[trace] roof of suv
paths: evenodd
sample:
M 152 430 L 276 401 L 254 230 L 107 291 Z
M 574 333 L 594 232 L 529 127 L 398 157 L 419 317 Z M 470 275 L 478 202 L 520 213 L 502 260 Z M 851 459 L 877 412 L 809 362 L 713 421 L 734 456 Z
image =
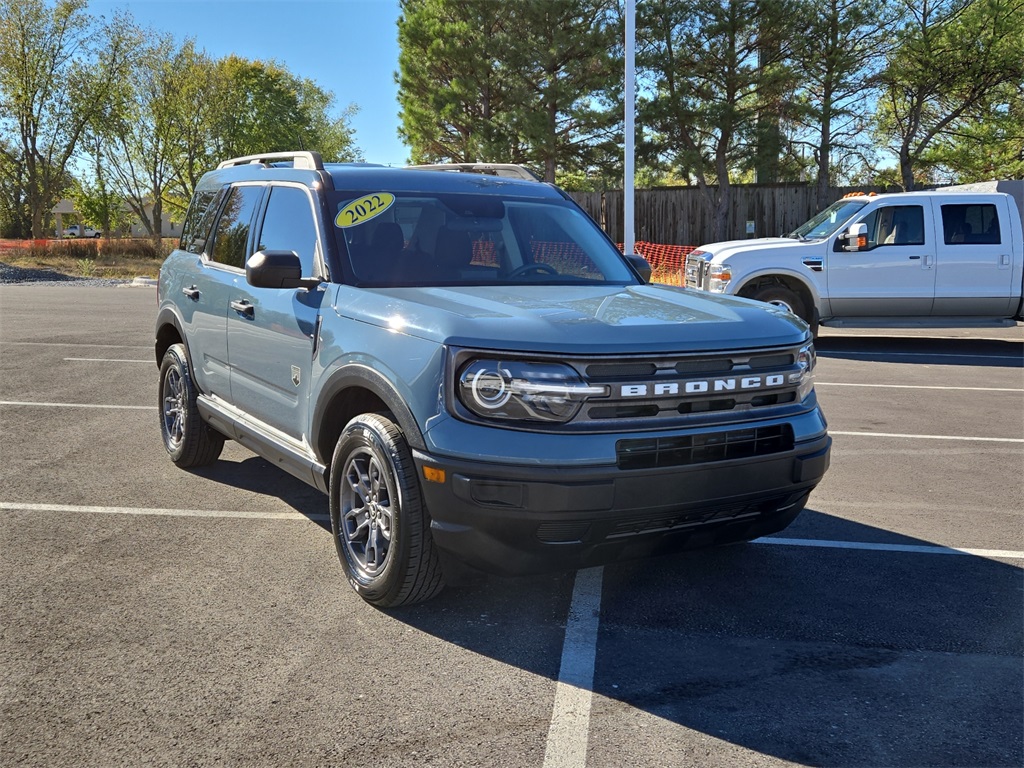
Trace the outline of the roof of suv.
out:
M 211 180 L 224 181 L 282 180 L 308 182 L 313 174 L 327 174 L 336 190 L 449 193 L 508 195 L 540 199 L 564 199 L 564 194 L 554 186 L 537 181 L 530 171 L 508 164 L 452 164 L 436 166 L 390 167 L 367 163 L 323 163 L 318 153 L 301 151 L 262 154 L 230 159 L 219 164 L 216 171 L 211 172 Z

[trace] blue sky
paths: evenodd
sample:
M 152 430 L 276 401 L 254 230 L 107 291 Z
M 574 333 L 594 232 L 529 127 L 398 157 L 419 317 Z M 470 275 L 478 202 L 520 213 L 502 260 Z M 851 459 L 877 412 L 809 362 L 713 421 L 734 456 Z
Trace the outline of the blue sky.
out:
M 179 42 L 190 36 L 195 39 L 198 47 L 217 58 L 233 53 L 249 59 L 273 59 L 285 65 L 293 74 L 315 80 L 321 87 L 334 93 L 339 109 L 353 102 L 360 110 L 352 120 L 356 143 L 368 162 L 401 165 L 408 161 L 408 150 L 397 136 L 398 118 L 397 88 L 393 77 L 398 67 L 397 20 L 399 13 L 397 0 L 90 0 L 90 13 L 109 17 L 118 9 L 127 9 L 141 26 L 172 34 Z

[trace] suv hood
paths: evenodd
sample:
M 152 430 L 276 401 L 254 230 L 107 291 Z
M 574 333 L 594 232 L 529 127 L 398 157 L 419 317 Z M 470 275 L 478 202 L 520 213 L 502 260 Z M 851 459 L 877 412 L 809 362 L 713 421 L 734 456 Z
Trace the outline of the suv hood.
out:
M 504 350 L 586 354 L 701 351 L 798 344 L 807 334 L 806 325 L 793 315 L 758 302 L 659 285 L 625 286 L 548 286 L 492 286 L 362 289 L 340 285 L 334 309 L 344 316 L 443 344 Z

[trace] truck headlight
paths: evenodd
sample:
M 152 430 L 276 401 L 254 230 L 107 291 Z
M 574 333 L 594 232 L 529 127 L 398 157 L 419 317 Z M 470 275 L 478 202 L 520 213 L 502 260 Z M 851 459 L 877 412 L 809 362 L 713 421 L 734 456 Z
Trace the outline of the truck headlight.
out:
M 799 349 L 796 362 L 798 370 L 789 374 L 789 384 L 798 384 L 797 395 L 797 402 L 801 402 L 809 395 L 813 388 L 814 370 L 816 363 L 816 353 L 812 342 Z
M 718 264 L 712 263 L 709 268 L 708 273 L 708 290 L 712 292 L 725 292 L 732 278 L 731 267 L 726 264 Z
M 457 388 L 459 401 L 475 415 L 485 418 L 518 421 L 567 422 L 575 416 L 584 402 L 591 397 L 608 396 L 608 385 L 589 385 L 581 379 L 574 369 L 563 364 L 512 360 L 476 359 L 463 366 L 458 376 Z

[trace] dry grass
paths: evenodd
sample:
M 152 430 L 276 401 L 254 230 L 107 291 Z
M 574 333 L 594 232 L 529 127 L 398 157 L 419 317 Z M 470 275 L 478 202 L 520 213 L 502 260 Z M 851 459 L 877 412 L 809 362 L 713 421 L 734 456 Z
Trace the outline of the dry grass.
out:
M 114 240 L 106 241 L 84 240 L 44 241 L 0 241 L 0 260 L 13 266 L 35 269 L 43 269 L 78 277 L 92 277 L 130 280 L 136 277 L 157 277 L 165 253 L 158 254 L 152 243 L 147 240 Z M 172 241 L 165 241 L 163 252 L 168 252 L 173 245 Z

